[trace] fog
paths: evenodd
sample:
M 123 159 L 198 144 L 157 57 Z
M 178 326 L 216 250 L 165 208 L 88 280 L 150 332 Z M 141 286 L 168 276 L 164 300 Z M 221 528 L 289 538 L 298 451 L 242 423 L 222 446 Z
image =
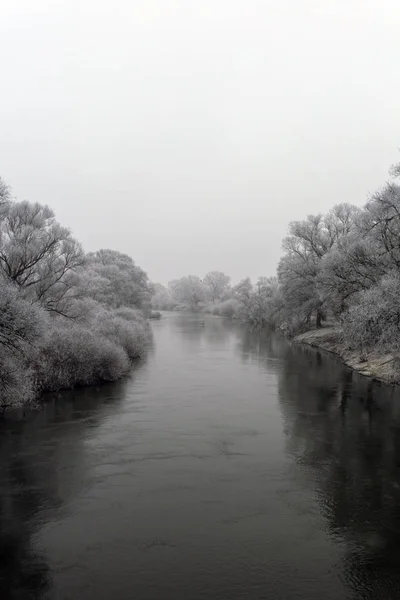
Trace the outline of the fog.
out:
M 314 0 L 179 0 L 3 0 L 0 10 L 1 99 L 0 122 L 0 174 L 12 187 L 16 197 L 50 204 L 61 222 L 69 226 L 88 251 L 109 247 L 132 256 L 154 281 L 165 282 L 189 273 L 201 275 L 214 268 L 228 273 L 234 282 L 246 276 L 273 275 L 281 252 L 281 240 L 291 219 L 300 219 L 310 212 L 325 212 L 339 201 L 363 205 L 367 196 L 386 180 L 388 166 L 399 159 L 400 131 L 398 51 L 400 6 L 396 0 Z

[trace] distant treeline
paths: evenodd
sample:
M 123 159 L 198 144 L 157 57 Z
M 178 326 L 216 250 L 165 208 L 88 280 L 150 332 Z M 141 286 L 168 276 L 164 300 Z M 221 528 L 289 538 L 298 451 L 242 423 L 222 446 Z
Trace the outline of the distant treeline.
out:
M 392 179 L 372 196 L 362 209 L 344 202 L 335 206 L 326 214 L 310 215 L 302 221 L 293 221 L 289 227 L 289 235 L 283 239 L 284 254 L 273 277 L 261 277 L 254 285 L 248 277 L 232 287 L 228 276 L 219 272 L 211 272 L 202 279 L 191 275 L 171 282 L 167 288 L 156 284 L 152 304 L 159 309 L 188 308 L 207 311 L 219 315 L 243 319 L 255 325 L 278 327 L 293 335 L 312 327 L 321 327 L 328 320 L 341 327 L 344 345 L 363 353 L 374 347 L 379 350 L 396 354 L 400 349 L 400 187 L 394 180 L 400 173 L 400 164 L 391 168 Z
M 112 250 L 101 250 L 86 255 L 68 230 L 57 222 L 51 209 L 36 203 L 12 201 L 9 188 L 0 178 L 0 411 L 9 406 L 17 406 L 34 401 L 42 392 L 115 380 L 128 372 L 132 360 L 145 352 L 149 336 L 149 329 L 145 318 L 149 313 L 152 288 L 145 272 L 128 256 Z

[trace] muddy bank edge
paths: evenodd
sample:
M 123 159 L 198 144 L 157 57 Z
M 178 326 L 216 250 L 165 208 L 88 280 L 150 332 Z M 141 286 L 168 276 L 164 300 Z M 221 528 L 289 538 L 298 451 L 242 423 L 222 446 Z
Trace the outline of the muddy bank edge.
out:
M 330 352 L 340 357 L 345 365 L 353 369 L 362 375 L 390 384 L 400 384 L 400 358 L 390 354 L 376 353 L 373 351 L 361 356 L 345 348 L 342 341 L 340 329 L 333 327 L 326 327 L 321 329 L 308 331 L 293 338 L 293 342 L 304 344 Z

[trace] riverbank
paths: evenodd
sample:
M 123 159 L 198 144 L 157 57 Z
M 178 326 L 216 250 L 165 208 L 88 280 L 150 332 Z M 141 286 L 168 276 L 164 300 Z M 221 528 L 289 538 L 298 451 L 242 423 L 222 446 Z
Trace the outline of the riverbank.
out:
M 308 331 L 299 335 L 294 338 L 294 342 L 304 344 L 330 352 L 340 357 L 344 364 L 362 375 L 381 381 L 388 384 L 400 384 L 400 359 L 390 354 L 384 354 L 375 352 L 371 352 L 360 358 L 360 354 L 350 351 L 344 347 L 341 337 L 340 329 L 335 327 L 326 327 L 321 329 Z

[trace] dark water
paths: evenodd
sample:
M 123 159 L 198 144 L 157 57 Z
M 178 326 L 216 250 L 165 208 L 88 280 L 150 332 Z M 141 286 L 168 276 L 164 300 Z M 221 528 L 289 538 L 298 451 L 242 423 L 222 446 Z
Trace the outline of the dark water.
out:
M 153 325 L 155 348 L 129 379 L 115 385 L 63 394 L 51 399 L 43 411 L 19 420 L 15 417 L 0 424 L 0 599 L 126 600 L 141 599 L 269 599 L 275 600 L 400 599 L 400 398 L 397 390 L 373 384 L 342 367 L 334 358 L 290 344 L 279 336 L 261 335 L 211 317 L 205 319 L 195 316 L 167 315 Z

